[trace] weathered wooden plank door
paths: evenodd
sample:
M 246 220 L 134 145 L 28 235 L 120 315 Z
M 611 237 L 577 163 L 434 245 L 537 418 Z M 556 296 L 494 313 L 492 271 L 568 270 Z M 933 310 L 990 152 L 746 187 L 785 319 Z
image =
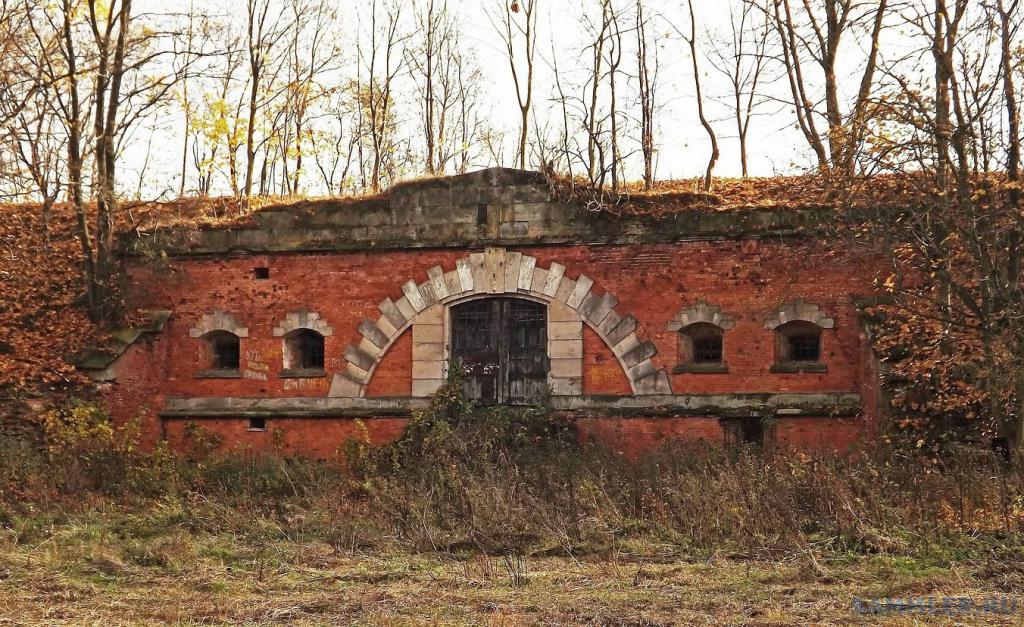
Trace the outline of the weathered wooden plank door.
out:
M 523 404 L 541 397 L 546 393 L 549 362 L 547 354 L 547 308 L 542 304 L 520 299 L 495 298 L 469 302 L 452 308 L 452 356 L 463 368 L 466 391 L 469 397 L 483 404 Z

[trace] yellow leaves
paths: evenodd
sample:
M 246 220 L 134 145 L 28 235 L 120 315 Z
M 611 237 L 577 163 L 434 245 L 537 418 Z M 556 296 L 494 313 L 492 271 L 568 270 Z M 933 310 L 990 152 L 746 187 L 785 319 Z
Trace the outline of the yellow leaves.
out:
M 49 411 L 41 416 L 43 428 L 49 453 L 57 455 L 86 446 L 108 445 L 113 441 L 115 432 L 108 415 L 96 405 L 76 404 L 62 409 Z

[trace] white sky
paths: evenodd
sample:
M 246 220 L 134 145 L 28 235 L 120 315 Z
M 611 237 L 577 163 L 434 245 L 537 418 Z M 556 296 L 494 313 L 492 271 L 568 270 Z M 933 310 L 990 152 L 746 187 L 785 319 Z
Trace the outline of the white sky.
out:
M 709 153 L 709 141 L 697 117 L 689 48 L 672 30 L 670 22 L 682 29 L 689 28 L 685 0 L 646 0 L 658 36 L 659 74 L 658 100 L 662 107 L 657 118 L 656 143 L 658 147 L 656 176 L 662 179 L 702 176 Z M 534 114 L 540 122 L 560 123 L 553 109 L 554 81 L 551 69 L 552 43 L 564 78 L 573 71 L 585 72 L 589 57 L 582 49 L 586 35 L 579 19 L 585 14 L 600 16 L 599 0 L 540 0 L 541 10 Z M 465 44 L 472 49 L 486 74 L 485 99 L 492 125 L 505 132 L 508 146 L 505 165 L 513 167 L 511 146 L 518 132 L 518 108 L 503 45 L 486 13 L 501 10 L 500 0 L 449 0 L 449 7 L 461 16 Z M 146 127 L 136 129 L 121 161 L 121 189 L 134 195 L 147 149 L 151 148 L 142 186 L 142 196 L 176 193 L 181 161 L 181 106 L 174 102 Z M 812 155 L 795 123 L 791 107 L 768 101 L 750 127 L 749 142 L 750 174 L 767 176 L 805 171 L 811 164 Z M 739 146 L 728 102 L 732 90 L 724 78 L 702 57 L 702 83 L 707 113 L 717 131 L 721 153 L 715 176 L 740 176 Z M 729 3 L 740 0 L 693 0 L 698 17 L 698 44 L 706 54 L 710 41 L 728 38 Z M 358 0 L 337 0 L 340 55 L 350 67 L 355 55 L 354 33 Z M 398 102 L 403 128 L 414 134 L 419 124 L 417 104 L 407 88 L 400 91 Z M 855 87 L 862 51 L 854 38 L 849 38 L 843 52 L 847 76 L 840 82 Z M 161 12 L 187 8 L 189 0 L 137 0 L 137 12 Z M 765 85 L 765 92 L 779 98 L 788 97 L 789 87 L 774 65 L 765 72 L 776 79 Z M 241 18 L 244 14 L 245 0 L 215 0 L 205 6 Z M 629 74 L 635 73 L 633 51 L 626 49 L 622 65 Z M 628 178 L 640 178 L 639 154 L 631 160 L 627 172 Z M 635 84 L 620 88 L 620 99 L 636 99 Z M 222 176 L 215 185 L 215 194 L 227 191 Z M 639 152 L 635 140 L 626 140 L 626 150 Z M 635 0 L 619 0 L 631 8 Z M 411 18 L 412 0 L 405 10 Z M 307 170 L 311 184 L 316 174 Z

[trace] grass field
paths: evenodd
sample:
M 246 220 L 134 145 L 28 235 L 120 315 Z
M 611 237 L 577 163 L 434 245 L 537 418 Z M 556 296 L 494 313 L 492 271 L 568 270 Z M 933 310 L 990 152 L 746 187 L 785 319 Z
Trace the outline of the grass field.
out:
M 0 543 L 0 624 L 31 625 L 74 624 L 366 624 L 370 625 L 469 624 L 510 625 L 543 624 L 654 625 L 687 624 L 954 624 L 1004 624 L 1024 621 L 1024 606 L 1010 616 L 980 613 L 957 617 L 918 614 L 899 616 L 857 615 L 852 608 L 852 597 L 972 596 L 976 601 L 1024 592 L 1024 563 L 996 558 L 931 564 L 911 558 L 836 554 L 810 547 L 805 553 L 754 559 L 739 555 L 686 556 L 677 547 L 636 540 L 622 542 L 606 553 L 573 557 L 556 548 L 519 559 L 477 554 L 413 553 L 400 548 L 344 546 L 344 537 L 331 543 L 291 537 L 271 520 L 251 522 L 244 533 L 197 531 L 167 515 L 167 526 L 153 525 L 161 519 L 150 511 L 144 519 L 128 509 L 53 516 L 41 513 L 8 526 Z
M 965 450 L 932 455 L 898 442 L 883 442 L 849 454 L 812 456 L 801 452 L 667 447 L 635 460 L 581 444 L 568 427 L 543 412 L 478 411 L 459 398 L 460 385 L 451 385 L 395 444 L 373 449 L 361 441 L 348 442 L 338 460 L 311 460 L 274 451 L 218 450 L 198 426 L 187 451 L 142 450 L 97 408 L 80 404 L 46 416 L 41 440 L 0 436 L 0 625 L 228 624 L 373 625 L 481 624 L 496 625 L 588 625 L 1024 624 L 1024 474 L 988 452 Z M 1012 614 L 857 614 L 854 598 L 929 599 L 1016 603 Z

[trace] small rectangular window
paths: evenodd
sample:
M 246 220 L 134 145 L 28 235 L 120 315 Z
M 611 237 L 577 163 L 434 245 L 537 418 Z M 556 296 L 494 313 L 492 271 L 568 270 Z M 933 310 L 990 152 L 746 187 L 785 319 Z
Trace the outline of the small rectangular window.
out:
M 726 446 L 730 448 L 741 446 L 749 446 L 760 447 L 769 446 L 773 440 L 774 434 L 771 426 L 762 418 L 750 417 L 734 419 L 723 419 L 721 423 L 723 428 Z
M 220 369 L 238 369 L 240 361 L 240 350 L 237 340 L 233 342 L 228 341 L 216 343 L 215 368 Z
M 256 267 L 253 271 L 254 278 L 257 280 L 265 280 L 270 278 L 270 272 L 268 267 Z
M 740 429 L 739 438 L 742 443 L 760 446 L 764 443 L 764 428 L 763 421 L 759 419 L 747 419 L 740 421 Z
M 696 363 L 717 363 L 722 361 L 722 340 L 720 336 L 708 335 L 693 338 L 693 361 Z
M 789 338 L 791 357 L 792 361 L 818 361 L 820 357 L 820 341 L 818 337 L 814 335 L 794 335 Z
M 486 226 L 488 222 L 488 203 L 479 203 L 477 209 L 477 226 L 482 227 Z
M 266 418 L 250 418 L 248 421 L 248 426 L 247 430 L 252 431 L 266 431 Z

